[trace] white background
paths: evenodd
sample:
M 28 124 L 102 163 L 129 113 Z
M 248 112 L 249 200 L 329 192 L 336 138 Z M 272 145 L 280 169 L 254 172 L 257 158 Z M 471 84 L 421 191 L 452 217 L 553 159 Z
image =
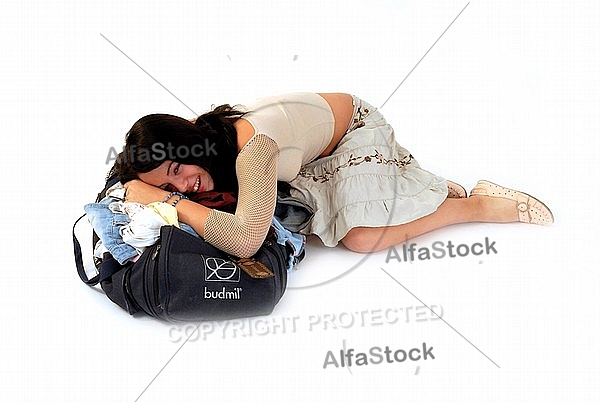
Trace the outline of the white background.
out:
M 245 103 L 259 96 L 290 91 L 353 92 L 377 107 L 383 103 L 462 10 L 468 1 L 213 1 L 209 2 L 73 1 L 4 1 L 0 16 L 0 99 L 3 188 L 0 200 L 2 216 L 0 288 L 1 296 L 0 391 L 1 401 L 320 401 L 594 401 L 600 399 L 600 319 L 598 259 L 598 162 L 600 126 L 600 5 L 593 1 L 473 1 L 381 110 L 395 128 L 398 141 L 413 153 L 424 168 L 462 184 L 469 190 L 481 177 L 528 192 L 547 202 L 556 216 L 555 226 L 470 224 L 443 229 L 414 240 L 421 246 L 450 239 L 455 244 L 494 240 L 499 254 L 408 263 L 386 260 L 386 252 L 372 255 L 341 279 L 320 287 L 289 289 L 268 321 L 298 316 L 296 328 L 274 334 L 222 337 L 218 332 L 182 345 L 171 325 L 129 316 L 77 278 L 72 253 L 70 227 L 102 185 L 109 147 L 121 148 L 126 131 L 142 115 L 161 111 L 191 118 L 195 114 L 148 76 L 144 69 L 195 112 L 205 112 L 214 103 Z M 410 349 L 424 343 L 434 348 L 435 360 L 323 369 L 327 352 L 348 348 L 366 352 L 373 346 Z M 311 238 L 307 258 L 289 280 L 290 288 L 322 282 L 355 266 L 363 257 L 341 248 L 327 249 Z M 422 305 L 415 296 L 426 304 L 443 306 L 443 320 L 388 323 L 379 319 L 345 328 L 319 325 L 309 328 L 309 321 L 325 314 L 348 317 L 351 313 Z

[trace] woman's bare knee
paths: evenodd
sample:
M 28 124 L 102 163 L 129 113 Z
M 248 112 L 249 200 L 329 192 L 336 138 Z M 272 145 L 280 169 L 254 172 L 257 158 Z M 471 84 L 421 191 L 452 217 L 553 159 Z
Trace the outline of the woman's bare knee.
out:
M 341 241 L 344 246 L 350 250 L 355 252 L 362 253 L 372 252 L 377 245 L 378 237 L 374 228 L 357 227 L 351 229 Z

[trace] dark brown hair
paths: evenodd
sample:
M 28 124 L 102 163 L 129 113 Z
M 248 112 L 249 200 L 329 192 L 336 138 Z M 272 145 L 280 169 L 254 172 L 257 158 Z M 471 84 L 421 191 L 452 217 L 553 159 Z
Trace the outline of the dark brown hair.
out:
M 226 104 L 218 107 L 198 117 L 194 123 L 176 116 L 165 114 L 153 114 L 142 117 L 132 126 L 125 138 L 126 143 L 113 168 L 117 172 L 122 183 L 138 178 L 138 174 L 151 171 L 159 166 L 166 160 L 172 160 L 180 163 L 200 166 L 209 172 L 215 184 L 215 191 L 238 192 L 235 165 L 238 147 L 236 130 L 233 125 L 244 113 Z M 204 153 L 193 152 L 204 149 Z

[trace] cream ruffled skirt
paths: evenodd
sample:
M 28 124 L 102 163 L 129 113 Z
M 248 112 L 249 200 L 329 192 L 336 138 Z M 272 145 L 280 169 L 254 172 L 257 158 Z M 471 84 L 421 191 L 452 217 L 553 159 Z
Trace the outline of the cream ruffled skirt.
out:
M 377 109 L 354 96 L 354 118 L 348 131 L 331 155 L 314 161 L 302 167 L 298 175 L 291 182 L 291 195 L 300 199 L 313 208 L 316 215 L 302 233 L 318 235 L 326 246 L 335 246 L 353 227 L 380 227 L 397 225 L 410 222 L 434 212 L 447 196 L 447 185 L 445 179 L 420 168 L 419 164 L 410 153 L 396 142 L 392 128 Z

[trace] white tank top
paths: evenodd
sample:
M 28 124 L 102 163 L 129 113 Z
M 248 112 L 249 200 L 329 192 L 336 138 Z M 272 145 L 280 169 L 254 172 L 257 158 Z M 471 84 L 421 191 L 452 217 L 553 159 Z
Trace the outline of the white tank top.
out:
M 248 112 L 243 118 L 253 126 L 256 134 L 263 134 L 271 138 L 277 143 L 279 150 L 278 173 L 278 180 L 289 181 L 295 178 L 302 166 L 316 159 L 326 148 L 333 138 L 335 123 L 333 112 L 326 100 L 316 93 L 293 93 L 263 98 L 258 100 L 247 107 Z

